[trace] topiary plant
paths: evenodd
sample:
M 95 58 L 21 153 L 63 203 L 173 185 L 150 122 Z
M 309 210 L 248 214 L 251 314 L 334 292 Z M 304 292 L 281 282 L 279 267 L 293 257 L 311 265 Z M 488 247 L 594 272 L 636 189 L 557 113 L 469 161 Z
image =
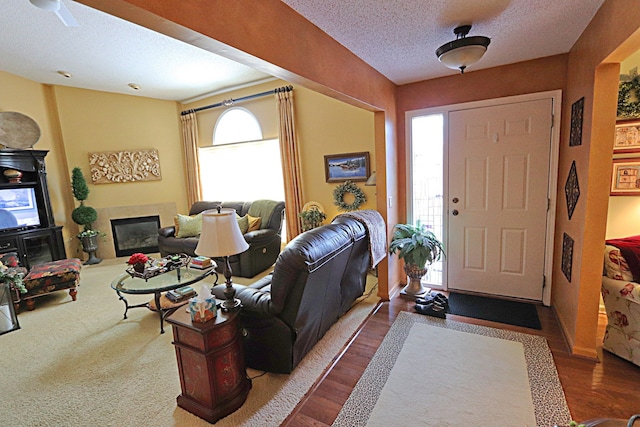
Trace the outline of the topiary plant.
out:
M 88 197 L 89 191 L 86 181 L 80 168 L 76 167 L 72 169 L 71 185 L 74 198 L 80 202 L 80 205 L 73 210 L 71 214 L 72 220 L 77 224 L 83 226 L 83 230 L 76 236 L 79 238 L 100 235 L 103 233 L 97 230 L 93 230 L 91 224 L 97 220 L 97 211 L 93 208 L 85 205 L 84 202 Z

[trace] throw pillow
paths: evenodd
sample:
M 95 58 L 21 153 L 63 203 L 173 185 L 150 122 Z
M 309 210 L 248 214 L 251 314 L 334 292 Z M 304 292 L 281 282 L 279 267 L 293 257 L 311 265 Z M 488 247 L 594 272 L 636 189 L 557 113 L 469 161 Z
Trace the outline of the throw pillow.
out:
M 192 216 L 178 214 L 174 219 L 175 227 L 176 231 L 175 236 L 179 238 L 192 237 L 196 237 L 201 234 L 202 224 L 202 213 Z
M 237 218 L 237 221 L 242 234 L 244 234 L 248 232 L 249 224 L 249 219 L 247 215 L 240 217 L 240 216 L 236 214 Z
M 248 224 L 249 224 L 248 229 L 249 233 L 251 231 L 259 230 L 261 225 L 261 218 L 259 217 L 253 217 L 247 214 L 248 220 Z
M 633 277 L 629 269 L 627 262 L 622 255 L 617 247 L 607 245 L 605 246 L 604 267 L 604 271 L 607 277 L 618 280 L 632 281 Z

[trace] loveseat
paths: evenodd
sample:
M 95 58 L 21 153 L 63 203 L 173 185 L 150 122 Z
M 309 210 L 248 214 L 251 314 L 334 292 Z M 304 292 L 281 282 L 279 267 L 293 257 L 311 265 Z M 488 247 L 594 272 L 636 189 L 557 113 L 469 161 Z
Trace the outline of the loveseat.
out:
M 188 215 L 178 215 L 173 226 L 159 228 L 158 245 L 162 258 L 170 254 L 183 253 L 192 256 L 196 256 L 195 249 L 198 243 L 201 226 L 201 217 L 198 228 L 198 214 L 204 211 L 214 209 L 219 206 L 236 210 L 244 237 L 249 245 L 249 249 L 243 253 L 229 257 L 233 275 L 244 277 L 253 277 L 273 265 L 277 258 L 281 248 L 282 240 L 281 236 L 285 202 L 268 200 L 257 200 L 252 202 L 241 202 L 199 201 L 193 204 Z M 220 267 L 224 265 L 224 260 L 217 260 Z M 180 233 L 180 228 L 188 229 L 186 233 Z M 242 230 L 244 225 L 248 225 L 246 229 Z M 250 220 L 254 223 L 249 224 Z
M 367 273 L 372 264 L 370 248 L 371 234 L 368 230 L 375 228 L 378 235 L 387 236 L 384 221 L 377 211 L 369 211 L 376 220 L 366 225 L 351 217 L 339 216 L 330 224 L 304 232 L 289 242 L 277 259 L 272 273 L 248 286 L 234 284 L 237 298 L 241 300 L 243 306 L 240 313 L 246 364 L 251 368 L 277 373 L 290 373 L 339 318 L 348 311 L 356 299 L 362 295 L 365 289 Z M 219 299 L 224 299 L 224 285 L 213 286 L 212 293 Z M 386 237 L 376 244 L 382 246 L 382 253 L 386 254 Z
M 603 343 L 603 348 L 608 351 L 639 366 L 640 364 L 640 235 L 629 238 L 612 240 L 608 240 L 605 247 L 604 262 L 604 271 L 601 290 L 608 320 Z

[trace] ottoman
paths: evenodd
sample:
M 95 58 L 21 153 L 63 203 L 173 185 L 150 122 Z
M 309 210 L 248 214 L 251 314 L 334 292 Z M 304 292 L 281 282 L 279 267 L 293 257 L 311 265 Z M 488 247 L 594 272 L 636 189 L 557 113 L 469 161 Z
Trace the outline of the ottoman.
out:
M 43 263 L 33 266 L 26 276 L 24 277 L 23 282 L 27 290 L 27 294 L 20 294 L 20 300 L 25 300 L 28 309 L 31 310 L 35 309 L 35 303 L 34 298 L 57 291 L 69 289 L 69 294 L 74 302 L 77 296 L 77 287 L 80 279 L 81 261 L 77 258 L 67 259 Z

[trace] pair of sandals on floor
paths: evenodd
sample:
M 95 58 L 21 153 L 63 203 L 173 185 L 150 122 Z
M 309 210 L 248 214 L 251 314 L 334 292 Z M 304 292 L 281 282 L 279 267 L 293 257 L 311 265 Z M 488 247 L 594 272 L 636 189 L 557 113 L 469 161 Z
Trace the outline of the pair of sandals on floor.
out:
M 416 300 L 415 309 L 417 313 L 440 318 L 446 318 L 446 313 L 449 307 L 448 298 L 444 295 L 440 293 L 428 293 L 423 297 L 418 297 Z

